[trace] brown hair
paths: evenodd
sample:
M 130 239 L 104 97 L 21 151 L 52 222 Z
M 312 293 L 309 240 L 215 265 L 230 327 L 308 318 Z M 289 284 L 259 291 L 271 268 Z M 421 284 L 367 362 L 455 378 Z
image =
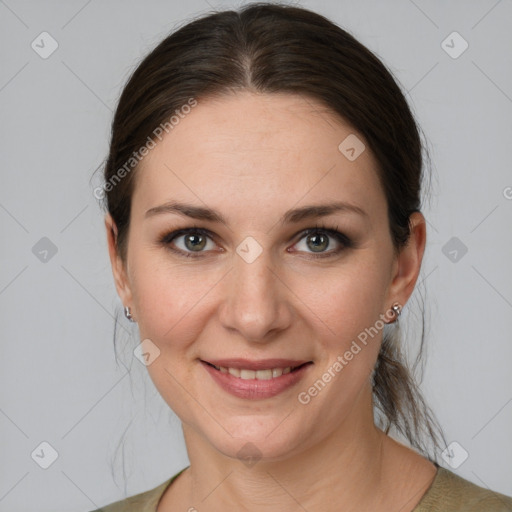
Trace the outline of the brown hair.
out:
M 204 16 L 186 24 L 167 37 L 145 57 L 129 79 L 121 95 L 113 121 L 110 148 L 104 171 L 105 187 L 104 206 L 112 216 L 117 227 L 117 244 L 120 255 L 125 260 L 132 194 L 137 174 L 136 169 L 126 171 L 126 164 L 149 140 L 157 127 L 168 120 L 193 98 L 198 101 L 236 89 L 244 89 L 265 93 L 294 93 L 312 98 L 340 116 L 364 136 L 378 163 L 378 173 L 387 201 L 390 232 L 396 252 L 403 246 L 410 236 L 409 216 L 420 209 L 420 195 L 423 178 L 422 146 L 418 128 L 404 96 L 392 75 L 378 58 L 350 34 L 321 15 L 302 8 L 264 3 L 252 3 L 236 11 L 224 11 Z M 392 426 L 430 460 L 438 460 L 430 455 L 425 440 L 439 450 L 438 433 L 444 439 L 443 432 L 423 399 L 401 353 L 398 335 L 385 331 L 373 378 L 374 405 L 383 416 L 386 434 Z M 114 180 L 124 166 L 123 179 Z M 420 355 L 424 339 L 422 332 Z

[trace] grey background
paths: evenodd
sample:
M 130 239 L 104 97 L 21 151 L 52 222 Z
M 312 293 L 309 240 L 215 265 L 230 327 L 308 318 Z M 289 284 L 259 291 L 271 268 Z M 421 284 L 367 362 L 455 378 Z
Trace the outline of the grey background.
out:
M 0 365 L 0 512 L 80 512 L 152 488 L 188 464 L 179 422 L 155 390 L 143 366 L 130 353 L 138 342 L 136 328 L 121 317 L 119 345 L 128 347 L 116 362 L 112 342 L 115 311 L 120 305 L 112 279 L 101 212 L 92 191 L 98 180 L 89 180 L 106 155 L 112 113 L 122 86 L 136 63 L 173 28 L 198 14 L 237 5 L 211 1 L 46 1 L 0 0 L 0 107 L 1 111 L 0 192 L 0 307 L 2 339 Z M 372 49 L 397 76 L 429 141 L 434 174 L 432 202 L 423 209 L 429 221 L 428 244 L 421 279 L 427 290 L 428 346 L 423 390 L 444 428 L 448 442 L 456 441 L 470 456 L 453 471 L 479 485 L 512 495 L 512 347 L 510 334 L 512 327 L 512 200 L 511 143 L 512 87 L 512 4 L 510 0 L 439 1 L 350 1 L 318 0 L 299 3 L 333 19 Z M 45 30 L 60 46 L 47 60 L 40 57 L 30 45 Z M 455 30 L 470 44 L 459 58 L 450 57 L 440 44 Z M 44 470 L 36 461 L 44 440 L 59 454 L 54 463 Z M 414 322 L 413 301 L 401 320 Z M 39 253 L 47 246 L 49 238 L 58 252 Z M 454 461 L 463 453 L 456 447 Z

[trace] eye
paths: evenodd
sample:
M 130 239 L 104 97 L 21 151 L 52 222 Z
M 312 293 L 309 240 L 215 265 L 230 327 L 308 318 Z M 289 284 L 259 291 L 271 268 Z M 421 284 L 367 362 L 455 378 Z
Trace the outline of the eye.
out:
M 201 253 L 214 249 L 216 246 L 209 231 L 199 228 L 186 228 L 163 235 L 160 239 L 160 243 L 172 251 L 188 257 L 196 257 L 201 255 Z
M 342 250 L 352 246 L 351 240 L 345 235 L 337 230 L 337 228 L 331 229 L 318 226 L 317 227 L 308 229 L 301 234 L 301 239 L 295 246 L 300 251 L 308 252 L 310 254 L 314 257 L 327 257 L 339 254 Z M 328 251 L 330 247 L 334 247 L 333 249 Z
M 300 240 L 294 245 L 295 249 L 290 252 L 303 252 L 308 253 L 311 258 L 318 258 L 334 256 L 338 254 L 342 251 L 353 246 L 352 241 L 345 235 L 337 230 L 319 226 L 307 229 L 300 234 Z M 208 230 L 197 227 L 185 228 L 162 235 L 159 240 L 159 243 L 169 250 L 181 256 L 190 257 L 200 257 L 215 249 L 217 245 L 214 241 L 215 235 Z

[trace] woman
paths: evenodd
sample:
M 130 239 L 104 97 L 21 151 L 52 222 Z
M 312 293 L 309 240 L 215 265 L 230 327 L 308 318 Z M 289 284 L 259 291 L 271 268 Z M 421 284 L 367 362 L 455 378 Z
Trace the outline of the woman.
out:
M 382 63 L 353 37 L 323 17 L 301 8 L 255 3 L 235 12 L 222 12 L 193 21 L 168 37 L 142 61 L 125 87 L 114 118 L 110 151 L 105 170 L 105 222 L 115 284 L 129 320 L 137 322 L 142 342 L 139 352 L 159 393 L 182 421 L 190 466 L 152 490 L 103 508 L 104 512 L 126 511 L 313 510 L 395 511 L 512 510 L 512 498 L 479 487 L 439 466 L 435 457 L 442 435 L 402 361 L 396 326 L 418 278 L 426 241 L 426 223 L 420 209 L 423 162 L 419 130 L 401 91 Z M 409 441 L 410 448 L 387 435 L 392 426 Z

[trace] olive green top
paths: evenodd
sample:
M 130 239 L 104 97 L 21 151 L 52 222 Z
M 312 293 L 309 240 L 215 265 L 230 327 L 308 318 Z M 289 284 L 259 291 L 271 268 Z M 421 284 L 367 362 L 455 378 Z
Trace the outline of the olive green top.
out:
M 436 464 L 438 470 L 432 483 L 413 512 L 512 512 L 512 498 L 504 495 L 481 487 Z M 92 512 L 155 512 L 160 498 L 173 480 L 187 468 L 185 468 L 178 473 L 155 488 L 120 501 L 111 504 Z

